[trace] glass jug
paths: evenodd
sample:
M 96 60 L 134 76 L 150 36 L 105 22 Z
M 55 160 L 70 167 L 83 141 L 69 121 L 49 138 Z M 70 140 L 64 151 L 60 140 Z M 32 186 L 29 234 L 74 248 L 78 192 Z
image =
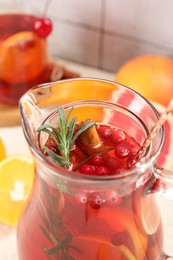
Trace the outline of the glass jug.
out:
M 154 139 L 145 157 L 132 168 L 111 176 L 92 176 L 69 171 L 56 165 L 42 154 L 40 147 L 45 143 L 47 138 L 46 134 L 39 134 L 37 130 L 44 122 L 58 127 L 58 106 L 63 106 L 66 112 L 73 106 L 73 114 L 79 122 L 88 118 L 100 124 L 107 125 L 120 128 L 131 136 L 141 145 L 157 121 L 160 116 L 152 104 L 140 95 L 129 88 L 111 81 L 89 78 L 79 78 L 40 85 L 36 86 L 23 95 L 19 103 L 24 134 L 30 148 L 35 164 L 36 174 L 32 190 L 21 215 L 17 232 L 19 260 L 53 259 L 66 260 L 116 260 L 121 259 L 136 260 L 172 259 L 164 253 L 163 230 L 161 216 L 157 201 L 156 193 L 173 200 L 173 180 L 172 173 L 157 165 L 158 158 L 161 154 L 165 136 L 163 127 L 158 133 Z

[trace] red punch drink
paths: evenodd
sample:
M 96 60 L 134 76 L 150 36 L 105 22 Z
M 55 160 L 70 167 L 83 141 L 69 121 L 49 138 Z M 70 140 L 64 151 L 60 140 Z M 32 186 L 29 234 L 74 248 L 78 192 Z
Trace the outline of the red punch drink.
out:
M 55 127 L 44 125 L 39 128 L 39 143 L 40 152 L 49 163 L 57 168 L 57 174 L 51 174 L 46 167 L 38 172 L 29 202 L 22 215 L 19 223 L 18 234 L 19 260 L 26 260 L 51 259 L 68 260 L 151 260 L 159 258 L 162 245 L 162 232 L 160 215 L 155 201 L 152 194 L 147 195 L 147 187 L 152 181 L 152 176 L 150 170 L 144 170 L 142 174 L 132 175 L 129 163 L 140 147 L 139 142 L 126 131 L 109 123 L 92 122 L 86 118 L 86 107 L 81 111 L 77 108 L 76 116 L 78 115 L 77 121 L 69 124 L 69 129 L 63 116 L 59 126 Z M 72 144 L 69 155 L 69 161 L 65 161 L 63 143 L 67 144 L 67 150 L 71 138 L 77 135 Z M 58 171 L 61 166 L 65 179 L 62 183 Z M 100 119 L 102 112 L 93 107 L 93 111 Z M 68 135 L 66 140 L 64 136 L 64 131 Z M 59 110 L 59 117 L 64 113 Z M 112 118 L 109 122 L 115 122 Z M 50 121 L 55 117 L 51 116 Z M 122 175 L 126 173 L 126 178 Z M 64 122 L 63 128 L 61 122 Z M 73 135 L 70 134 L 73 129 Z

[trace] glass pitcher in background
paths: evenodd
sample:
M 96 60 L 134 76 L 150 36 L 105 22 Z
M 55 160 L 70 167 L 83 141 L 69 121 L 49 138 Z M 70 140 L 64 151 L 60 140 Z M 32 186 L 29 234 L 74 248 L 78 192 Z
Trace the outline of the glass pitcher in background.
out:
M 49 81 L 50 72 L 48 60 L 47 45 L 47 38 L 52 30 L 52 22 L 48 19 L 44 17 L 39 17 L 34 11 L 27 12 L 23 9 L 16 10 L 16 6 L 12 8 L 0 13 L 0 83 L 0 103 L 7 105 L 17 105 L 20 97 L 30 88 L 36 85 Z M 8 6 L 8 0 L 7 2 L 7 8 Z

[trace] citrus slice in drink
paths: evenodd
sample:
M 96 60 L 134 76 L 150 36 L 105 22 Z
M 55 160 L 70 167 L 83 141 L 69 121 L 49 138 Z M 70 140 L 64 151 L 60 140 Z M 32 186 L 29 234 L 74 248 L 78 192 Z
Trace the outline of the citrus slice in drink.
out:
M 103 238 L 98 237 L 76 236 L 72 241 L 71 245 L 73 249 L 70 250 L 70 254 L 76 259 L 81 260 L 87 260 L 85 259 L 92 260 L 96 260 L 94 259 L 101 260 L 112 260 L 119 259 L 124 260 L 128 259 L 126 257 L 117 246 L 113 245 L 111 242 L 103 240 L 105 239 Z
M 6 157 L 6 153 L 4 145 L 2 140 L 0 137 L 0 161 L 4 159 Z
M 140 204 L 141 206 L 141 213 L 140 211 L 141 219 L 141 223 L 144 230 L 148 235 L 152 235 L 156 233 L 159 227 L 161 220 L 159 211 L 158 206 L 154 197 L 154 195 L 150 194 L 151 195 L 146 195 L 146 197 L 144 197 Z
M 31 189 L 34 178 L 34 164 L 32 160 L 28 157 L 21 155 L 13 155 L 6 158 L 0 162 L 0 221 L 5 224 L 12 226 L 17 224 L 22 207 Z
M 143 259 L 145 255 L 147 246 L 147 238 L 139 228 L 136 224 L 135 216 L 134 213 L 124 208 L 116 207 L 116 209 L 111 208 L 107 209 L 108 208 L 103 208 L 100 210 L 98 216 L 96 210 L 90 210 L 92 211 L 88 213 L 93 215 L 92 216 L 95 214 L 96 219 L 103 219 L 107 222 L 108 222 L 111 227 L 112 224 L 112 230 L 114 230 L 116 226 L 121 225 L 119 226 L 124 226 L 124 231 L 125 229 L 128 233 L 134 248 L 134 252 L 132 252 L 136 259 Z
M 9 37 L 4 41 L 0 45 L 0 79 L 6 82 L 14 84 L 32 80 L 39 76 L 44 69 L 47 61 L 46 52 L 46 44 L 45 40 L 36 36 L 33 32 L 27 31 L 22 31 L 24 32 L 19 32 Z

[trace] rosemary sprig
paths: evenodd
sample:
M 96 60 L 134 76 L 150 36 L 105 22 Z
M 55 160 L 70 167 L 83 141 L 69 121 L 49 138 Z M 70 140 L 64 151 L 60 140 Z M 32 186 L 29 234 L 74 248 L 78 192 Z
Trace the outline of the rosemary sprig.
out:
M 54 161 L 56 164 L 65 168 L 69 169 L 71 165 L 70 158 L 69 159 L 70 154 L 70 150 L 71 150 L 73 146 L 75 141 L 79 135 L 87 129 L 96 124 L 95 122 L 89 122 L 87 123 L 75 133 L 74 132 L 75 126 L 78 118 L 74 117 L 70 122 L 69 119 L 73 109 L 73 106 L 70 110 L 66 118 L 65 111 L 63 107 L 58 107 L 59 119 L 60 125 L 59 129 L 47 124 L 45 124 L 41 126 L 37 129 L 37 133 L 42 131 L 48 133 L 54 140 L 57 145 L 58 149 L 60 153 L 58 154 L 57 154 L 52 151 L 47 147 L 44 144 L 43 148 L 50 156 Z

